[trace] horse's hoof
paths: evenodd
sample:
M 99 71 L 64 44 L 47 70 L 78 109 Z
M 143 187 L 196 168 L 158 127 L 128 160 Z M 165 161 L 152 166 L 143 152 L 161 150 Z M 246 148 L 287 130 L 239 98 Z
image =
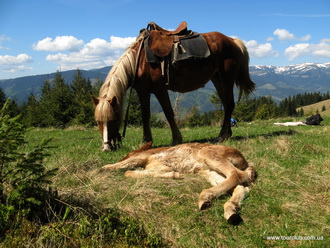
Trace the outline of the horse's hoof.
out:
M 222 143 L 228 140 L 231 136 L 220 136 L 215 139 L 215 143 Z

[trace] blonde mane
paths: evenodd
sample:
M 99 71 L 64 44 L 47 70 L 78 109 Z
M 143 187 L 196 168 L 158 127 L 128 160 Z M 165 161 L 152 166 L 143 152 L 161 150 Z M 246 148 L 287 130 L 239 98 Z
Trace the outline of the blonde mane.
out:
M 95 109 L 95 120 L 98 121 L 105 122 L 116 119 L 121 123 L 122 117 L 123 107 L 125 99 L 126 92 L 132 81 L 135 73 L 136 67 L 136 51 L 133 49 L 140 40 L 138 36 L 136 41 L 131 44 L 125 51 L 123 55 L 118 59 L 110 71 L 99 91 L 99 102 Z M 118 109 L 118 116 L 114 116 L 115 112 L 111 106 L 110 101 L 116 96 L 116 102 Z

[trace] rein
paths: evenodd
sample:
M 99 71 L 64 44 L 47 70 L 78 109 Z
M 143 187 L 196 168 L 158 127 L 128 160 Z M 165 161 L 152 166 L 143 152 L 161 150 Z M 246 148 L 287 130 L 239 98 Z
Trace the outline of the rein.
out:
M 134 71 L 133 78 L 129 95 L 129 97 L 126 111 L 125 116 L 123 131 L 122 137 L 125 138 L 128 121 L 129 111 L 130 106 L 131 98 L 133 87 L 134 86 L 137 73 L 139 64 L 139 61 L 140 55 L 144 41 L 144 39 L 148 36 L 144 36 L 141 40 L 136 58 L 136 62 L 135 64 L 136 66 Z

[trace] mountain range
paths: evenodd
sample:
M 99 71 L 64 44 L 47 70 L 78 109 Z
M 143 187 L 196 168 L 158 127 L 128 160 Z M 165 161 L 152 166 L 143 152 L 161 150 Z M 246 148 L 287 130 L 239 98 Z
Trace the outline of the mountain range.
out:
M 316 64 L 318 63 L 304 63 L 302 64 L 283 66 L 267 66 L 263 65 L 257 66 L 250 66 L 250 74 L 251 78 L 256 84 L 256 89 L 251 97 L 272 96 L 275 101 L 279 101 L 290 96 L 300 93 L 311 92 L 316 92 L 325 93 L 330 91 L 330 63 Z M 19 104 L 26 101 L 30 93 L 39 96 L 41 86 L 45 80 L 53 80 L 55 73 L 0 80 L 0 87 L 5 92 L 6 96 L 16 100 Z M 180 95 L 180 107 L 187 109 L 194 105 L 198 106 L 202 112 L 213 110 L 214 106 L 208 101 L 204 99 L 209 99 L 215 90 L 213 84 L 209 82 L 205 87 L 193 92 Z M 90 79 L 93 83 L 98 77 L 103 81 L 112 67 L 105 67 L 100 69 L 88 70 L 81 70 L 84 77 Z M 74 70 L 61 72 L 66 82 L 70 84 L 76 71 Z M 152 103 L 154 111 L 160 111 L 160 106 L 156 104 L 156 99 L 152 99 Z M 171 99 L 175 98 L 176 93 L 171 93 Z

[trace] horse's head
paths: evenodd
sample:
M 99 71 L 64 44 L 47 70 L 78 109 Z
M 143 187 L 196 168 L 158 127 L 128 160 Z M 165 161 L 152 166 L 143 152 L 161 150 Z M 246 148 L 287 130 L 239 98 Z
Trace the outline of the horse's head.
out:
M 97 121 L 99 129 L 102 135 L 102 151 L 110 151 L 116 149 L 117 145 L 117 142 L 121 143 L 121 136 L 119 132 L 121 122 L 117 99 L 116 96 L 110 99 L 105 96 L 103 97 L 93 97 L 93 103 L 95 107 L 95 120 Z

